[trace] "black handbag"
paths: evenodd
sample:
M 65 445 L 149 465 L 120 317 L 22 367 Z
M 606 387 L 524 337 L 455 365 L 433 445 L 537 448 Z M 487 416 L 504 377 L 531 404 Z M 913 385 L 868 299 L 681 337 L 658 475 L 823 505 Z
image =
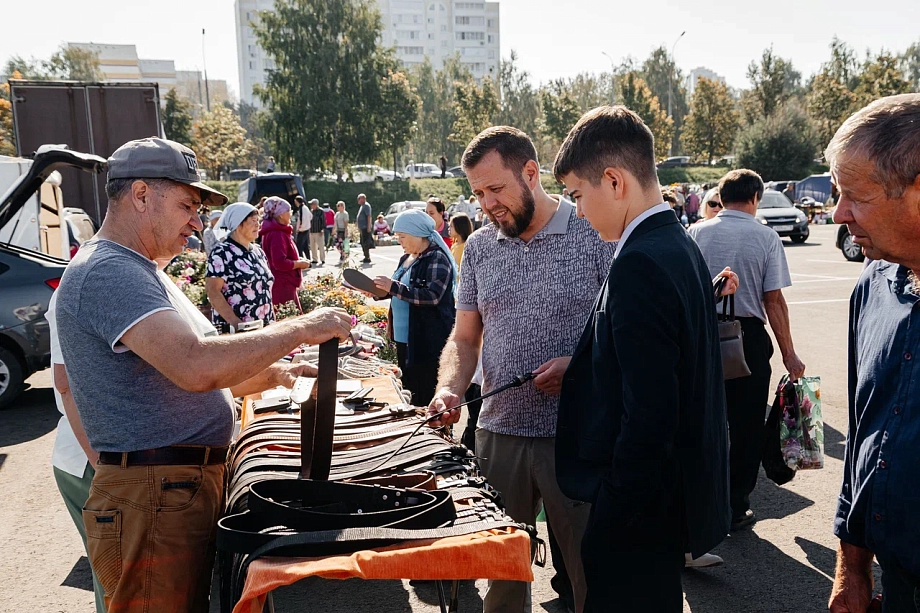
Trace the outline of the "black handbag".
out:
M 743 333 L 740 322 L 735 317 L 734 295 L 720 296 L 725 282 L 723 277 L 714 283 L 714 291 L 716 298 L 722 302 L 722 312 L 718 316 L 718 325 L 723 371 L 723 380 L 729 380 L 749 376 L 751 372 L 745 360 L 743 342 Z

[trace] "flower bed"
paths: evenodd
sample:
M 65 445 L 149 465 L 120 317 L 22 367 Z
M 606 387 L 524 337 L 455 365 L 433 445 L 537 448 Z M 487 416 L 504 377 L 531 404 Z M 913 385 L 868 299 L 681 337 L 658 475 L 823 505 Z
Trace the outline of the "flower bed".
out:
M 195 306 L 202 307 L 209 306 L 205 285 L 205 278 L 207 266 L 207 255 L 199 251 L 185 251 L 170 262 L 164 271 L 176 284 Z

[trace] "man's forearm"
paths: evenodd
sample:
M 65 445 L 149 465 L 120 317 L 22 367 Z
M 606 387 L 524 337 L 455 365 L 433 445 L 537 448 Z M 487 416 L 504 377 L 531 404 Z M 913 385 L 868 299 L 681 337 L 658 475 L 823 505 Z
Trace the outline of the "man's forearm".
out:
M 872 580 L 872 564 L 874 557 L 873 551 L 855 545 L 840 541 L 837 554 L 836 572 L 837 576 L 845 576 L 850 574 L 854 574 L 869 577 L 870 583 Z
M 230 388 L 231 394 L 235 397 L 241 397 L 253 394 L 258 394 L 279 384 L 271 365 L 254 376 Z
M 462 397 L 469 386 L 476 371 L 481 345 L 457 340 L 451 337 L 442 351 L 439 368 L 438 389 L 446 388 L 457 395 Z
M 778 298 L 769 301 L 764 304 L 770 326 L 773 331 L 780 349 L 782 356 L 786 357 L 794 353 L 794 349 L 790 326 L 789 314 L 787 305 L 781 293 Z

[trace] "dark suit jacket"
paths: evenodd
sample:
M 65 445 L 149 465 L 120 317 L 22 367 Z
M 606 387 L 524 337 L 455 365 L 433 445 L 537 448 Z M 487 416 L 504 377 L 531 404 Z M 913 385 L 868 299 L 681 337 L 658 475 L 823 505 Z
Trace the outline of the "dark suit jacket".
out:
M 685 544 L 694 555 L 705 553 L 725 537 L 730 521 L 728 487 L 727 421 L 716 313 L 708 267 L 698 247 L 670 211 L 653 215 L 636 226 L 613 264 L 563 380 L 556 437 L 556 469 L 559 486 L 568 497 L 593 503 L 599 520 L 627 526 L 666 503 L 679 510 Z

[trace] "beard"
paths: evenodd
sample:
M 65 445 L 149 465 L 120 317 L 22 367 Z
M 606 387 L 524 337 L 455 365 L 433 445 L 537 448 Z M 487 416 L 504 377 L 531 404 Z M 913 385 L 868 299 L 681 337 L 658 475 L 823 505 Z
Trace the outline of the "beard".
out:
M 511 221 L 497 222 L 491 214 L 488 214 L 491 220 L 499 226 L 504 234 L 510 238 L 515 238 L 519 236 L 528 228 L 532 221 L 535 214 L 535 200 L 532 193 L 523 181 L 519 180 L 521 191 L 519 198 L 521 204 L 516 212 L 505 206 Z

